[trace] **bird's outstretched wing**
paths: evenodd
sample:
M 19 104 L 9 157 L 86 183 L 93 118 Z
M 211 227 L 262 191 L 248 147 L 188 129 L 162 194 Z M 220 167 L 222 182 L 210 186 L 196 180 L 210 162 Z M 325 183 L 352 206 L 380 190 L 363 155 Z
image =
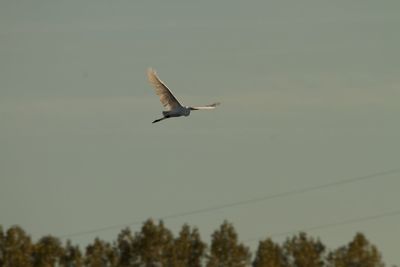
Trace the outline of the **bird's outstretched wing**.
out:
M 147 71 L 148 80 L 155 90 L 157 95 L 158 95 L 162 104 L 168 111 L 176 108 L 181 107 L 181 105 L 168 88 L 158 77 L 154 69 L 150 68 Z
M 190 107 L 191 110 L 209 110 L 217 108 L 215 107 L 221 104 L 218 102 L 214 103 L 209 105 L 196 107 Z

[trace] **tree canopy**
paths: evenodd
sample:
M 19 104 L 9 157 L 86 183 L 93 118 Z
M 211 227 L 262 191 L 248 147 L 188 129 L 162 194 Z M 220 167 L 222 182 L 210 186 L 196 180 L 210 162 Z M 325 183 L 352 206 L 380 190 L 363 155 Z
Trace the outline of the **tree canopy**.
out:
M 248 246 L 240 241 L 232 223 L 225 221 L 212 233 L 210 246 L 203 242 L 198 229 L 185 224 L 175 237 L 171 230 L 166 228 L 162 221 L 156 222 L 150 219 L 142 224 L 142 228 L 133 234 L 129 228 L 122 229 L 115 241 L 109 242 L 97 238 L 82 251 L 78 246 L 73 244 L 68 240 L 63 244 L 58 237 L 47 235 L 34 242 L 28 234 L 19 226 L 13 226 L 6 230 L 0 225 L 0 267 L 51 267 L 55 266 L 66 267 L 154 267 L 158 266 L 177 267 L 187 266 L 192 267 L 244 267 L 248 266 L 257 267 L 384 267 L 381 255 L 376 246 L 370 243 L 362 233 L 357 233 L 349 243 L 329 251 L 322 242 L 302 232 L 289 237 L 281 244 L 275 242 L 270 238 L 260 241 L 253 257 Z

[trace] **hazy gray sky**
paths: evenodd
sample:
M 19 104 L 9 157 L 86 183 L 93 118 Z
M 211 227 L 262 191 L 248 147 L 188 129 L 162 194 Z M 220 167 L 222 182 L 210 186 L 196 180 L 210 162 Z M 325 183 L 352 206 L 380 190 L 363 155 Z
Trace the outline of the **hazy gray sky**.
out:
M 233 202 L 364 175 L 400 167 L 400 52 L 400 1 L 337 1 L 199 1 L 192 3 L 185 1 L 0 1 L 0 213 L 2 226 L 20 225 L 36 238 L 49 233 L 59 235 L 88 230 Z M 363 182 L 328 188 L 299 195 L 230 208 L 219 211 L 167 220 L 165 225 L 175 231 L 185 222 L 198 226 L 205 240 L 226 219 L 234 223 L 241 240 L 263 238 L 267 235 L 398 210 L 400 181 L 398 173 Z M 332 248 L 349 242 L 357 231 L 362 231 L 382 252 L 387 264 L 399 264 L 400 216 L 396 216 L 309 232 Z M 188 118 L 171 119 L 154 125 L 150 122 L 160 116 L 161 106 L 144 74 L 149 66 L 156 68 L 159 75 L 185 104 L 203 104 L 218 101 L 223 103 L 216 111 L 194 113 Z M 116 238 L 118 229 L 70 238 L 74 243 L 85 244 L 96 236 L 109 240 Z M 285 236 L 274 238 L 280 242 Z M 257 242 L 247 244 L 254 248 Z

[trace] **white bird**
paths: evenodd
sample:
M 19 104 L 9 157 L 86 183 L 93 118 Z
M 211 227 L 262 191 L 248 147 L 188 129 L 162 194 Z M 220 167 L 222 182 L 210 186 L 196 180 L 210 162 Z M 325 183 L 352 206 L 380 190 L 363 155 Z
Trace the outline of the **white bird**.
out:
M 152 123 L 155 123 L 165 119 L 173 117 L 188 116 L 192 110 L 209 110 L 214 109 L 221 103 L 214 103 L 209 105 L 197 107 L 182 106 L 179 102 L 174 96 L 168 88 L 158 77 L 154 69 L 150 68 L 147 71 L 148 80 L 150 84 L 154 87 L 156 93 L 159 97 L 162 104 L 166 109 L 166 110 L 162 112 L 163 116 L 162 118 L 153 121 Z

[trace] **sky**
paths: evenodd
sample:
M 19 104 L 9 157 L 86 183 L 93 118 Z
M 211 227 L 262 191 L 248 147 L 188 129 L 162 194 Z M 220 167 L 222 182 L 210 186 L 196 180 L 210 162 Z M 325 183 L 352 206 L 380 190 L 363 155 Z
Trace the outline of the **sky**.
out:
M 137 232 L 144 220 L 248 200 L 400 168 L 400 52 L 400 2 L 387 0 L 321 1 L 314 0 L 226 1 L 111 1 L 95 0 L 49 1 L 0 1 L 0 214 L 3 227 L 19 224 L 35 239 L 47 234 L 63 236 L 83 246 L 97 237 L 113 241 L 122 226 L 83 235 L 72 234 L 133 222 L 132 229 Z M 167 219 L 164 224 L 176 233 L 184 223 L 198 227 L 204 240 L 209 242 L 211 234 L 225 219 L 233 223 L 241 240 L 254 249 L 258 240 L 280 233 L 366 217 L 398 210 L 400 181 L 399 171 L 370 179 L 207 212 Z M 363 232 L 372 243 L 378 246 L 387 264 L 399 264 L 400 216 L 386 216 L 307 232 L 332 248 L 347 244 L 359 232 Z M 184 105 L 201 105 L 218 101 L 222 103 L 215 111 L 194 112 L 188 117 L 171 119 L 155 124 L 150 123 L 161 115 L 162 106 L 146 78 L 147 67 L 154 67 L 161 78 Z M 281 243 L 288 235 L 272 238 Z

